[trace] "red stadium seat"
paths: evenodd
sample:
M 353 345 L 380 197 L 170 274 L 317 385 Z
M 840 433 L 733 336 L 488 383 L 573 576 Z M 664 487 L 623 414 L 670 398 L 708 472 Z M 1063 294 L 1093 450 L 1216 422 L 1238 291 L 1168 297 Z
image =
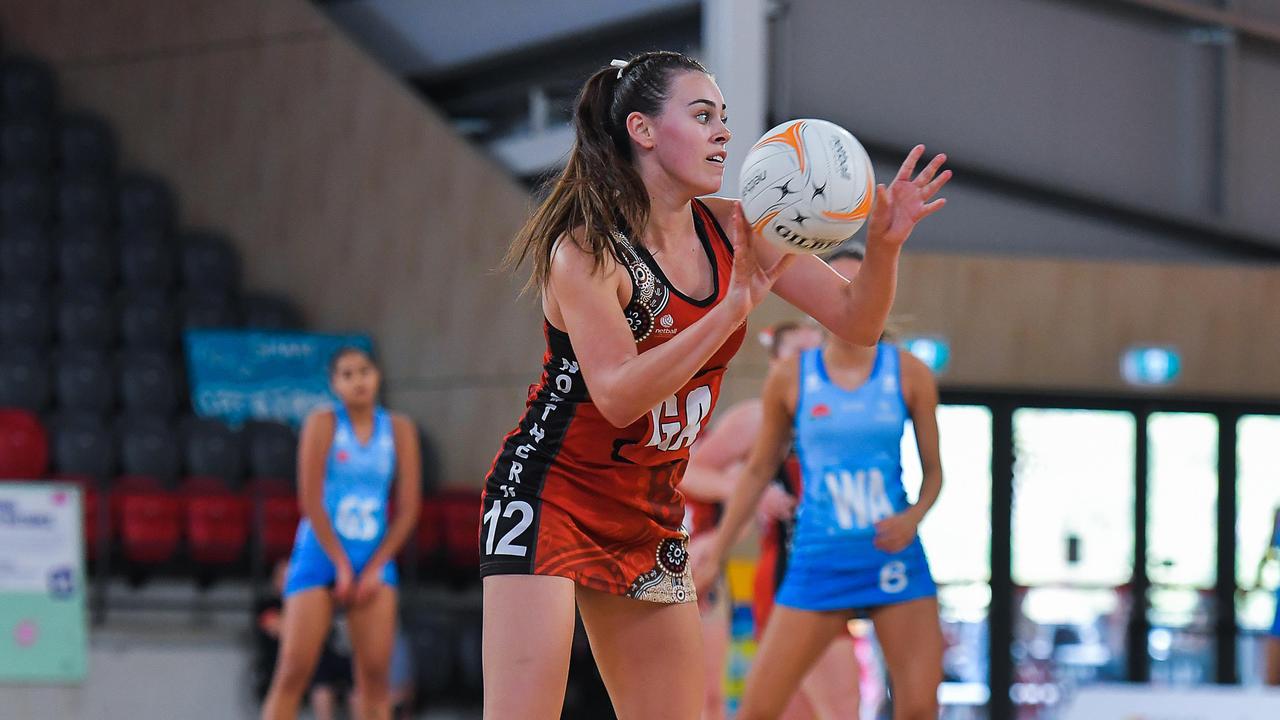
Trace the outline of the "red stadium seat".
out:
M 233 493 L 222 479 L 210 477 L 190 477 L 183 482 L 179 490 L 184 502 L 184 524 L 189 556 L 194 561 L 203 565 L 232 565 L 242 558 L 250 537 L 249 502 L 243 495 Z
M 301 516 L 296 495 L 290 481 L 273 478 L 257 478 L 247 484 L 245 495 L 251 504 L 256 502 L 261 503 L 261 525 L 257 530 L 263 554 L 263 560 L 269 565 L 288 557 L 292 549 L 295 534 Z
M 438 557 L 445 545 L 444 522 L 445 504 L 439 496 L 431 495 L 422 498 L 420 513 L 413 540 L 416 550 L 419 565 L 425 565 L 433 563 Z
M 26 410 L 8 408 L 0 410 L 0 479 L 39 479 L 44 477 L 48 470 L 49 460 L 49 445 L 48 434 L 36 415 Z
M 444 490 L 438 497 L 441 507 L 444 542 L 448 564 L 456 569 L 465 570 L 478 569 L 479 550 L 480 497 L 478 491 L 466 490 Z
M 111 487 L 114 522 L 118 531 L 124 560 L 141 565 L 156 565 L 165 563 L 176 557 L 181 541 L 181 504 L 179 498 L 166 490 L 158 480 L 143 476 L 122 476 Z
M 99 513 L 99 505 L 100 499 L 97 482 L 86 475 L 68 474 L 58 474 L 51 477 L 52 480 L 76 485 L 80 488 L 83 517 L 82 521 L 85 552 L 87 559 L 92 561 L 99 556 L 99 534 L 100 530 Z M 109 538 L 111 523 L 107 513 L 106 532 Z

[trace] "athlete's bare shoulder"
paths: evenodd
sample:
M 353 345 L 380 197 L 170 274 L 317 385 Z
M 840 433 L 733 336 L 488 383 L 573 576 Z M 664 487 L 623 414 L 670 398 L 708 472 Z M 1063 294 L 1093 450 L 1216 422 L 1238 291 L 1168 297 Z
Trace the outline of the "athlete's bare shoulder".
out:
M 605 253 L 601 262 L 583 239 L 583 232 L 580 227 L 561 235 L 552 246 L 548 282 L 544 292 L 544 311 L 554 326 L 564 327 L 559 303 L 566 290 L 575 296 L 585 295 L 595 301 L 602 300 L 610 291 L 617 297 L 620 307 L 626 304 L 631 292 L 624 269 L 611 253 Z
M 935 377 L 929 367 L 922 361 L 909 352 L 900 348 L 898 352 L 903 397 L 910 405 L 916 396 L 922 394 L 926 397 L 934 397 L 937 393 Z

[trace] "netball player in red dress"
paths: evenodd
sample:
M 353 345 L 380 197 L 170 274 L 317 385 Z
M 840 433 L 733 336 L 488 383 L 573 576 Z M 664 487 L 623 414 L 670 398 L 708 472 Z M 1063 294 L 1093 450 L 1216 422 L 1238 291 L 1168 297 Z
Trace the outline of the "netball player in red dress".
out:
M 696 596 L 689 569 L 679 482 L 694 440 L 711 415 L 727 363 L 743 340 L 747 315 L 771 290 L 842 338 L 869 346 L 876 344 L 893 301 L 900 248 L 918 221 L 943 206 L 932 198 L 950 177 L 938 155 L 916 176 L 923 148 L 913 148 L 889 187 L 879 187 L 868 226 L 866 261 L 856 281 L 848 282 L 815 257 L 784 256 L 755 236 L 735 201 L 701 197 L 719 189 L 728 139 L 724 101 L 713 79 L 697 61 L 678 53 L 651 52 L 597 72 L 585 84 L 574 110 L 575 144 L 562 174 L 512 245 L 511 260 L 532 262 L 531 286 L 540 291 L 547 345 L 541 378 L 530 390 L 524 415 L 504 441 L 486 479 L 480 540 L 483 589 L 485 718 L 557 719 L 562 706 L 577 602 L 598 665 L 619 718 L 697 719 L 702 703 L 704 677 Z

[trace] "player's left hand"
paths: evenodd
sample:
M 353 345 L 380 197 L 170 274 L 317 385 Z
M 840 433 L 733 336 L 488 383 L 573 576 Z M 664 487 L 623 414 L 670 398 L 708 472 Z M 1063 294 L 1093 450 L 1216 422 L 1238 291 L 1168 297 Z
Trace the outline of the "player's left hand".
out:
M 374 568 L 371 564 L 361 572 L 354 585 L 352 593 L 352 607 L 364 606 L 374 596 L 382 582 L 381 575 L 381 568 Z
M 693 575 L 694 587 L 706 591 L 716 583 L 721 572 L 722 559 L 715 552 L 716 540 L 719 529 L 695 537 L 689 544 L 689 560 Z
M 919 522 L 919 518 L 909 510 L 891 516 L 875 524 L 875 532 L 874 544 L 877 549 L 889 553 L 896 553 L 905 549 L 916 537 Z
M 936 155 L 913 179 L 916 167 L 925 150 L 924 145 L 917 145 L 909 153 L 896 175 L 888 186 L 881 184 L 877 186 L 868 225 L 867 245 L 885 245 L 898 248 L 905 242 L 918 222 L 942 208 L 947 201 L 941 198 L 930 201 L 953 176 L 950 170 L 939 171 L 946 160 L 945 154 Z

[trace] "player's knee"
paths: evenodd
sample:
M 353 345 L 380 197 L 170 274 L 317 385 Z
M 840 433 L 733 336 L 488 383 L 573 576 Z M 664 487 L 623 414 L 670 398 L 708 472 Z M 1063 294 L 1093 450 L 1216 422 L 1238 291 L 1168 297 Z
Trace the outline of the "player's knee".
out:
M 389 663 L 371 663 L 369 664 L 362 664 L 355 669 L 356 681 L 363 693 L 367 692 L 370 696 L 385 697 L 389 694 L 390 680 Z
M 291 697 L 301 698 L 310 684 L 312 673 L 305 663 L 288 661 L 290 660 L 282 658 L 276 670 L 273 684 L 277 691 L 284 693 Z
M 938 715 L 938 705 L 935 686 L 931 691 L 926 690 L 921 692 L 906 693 L 902 696 L 894 698 L 895 717 L 904 720 L 935 720 Z

